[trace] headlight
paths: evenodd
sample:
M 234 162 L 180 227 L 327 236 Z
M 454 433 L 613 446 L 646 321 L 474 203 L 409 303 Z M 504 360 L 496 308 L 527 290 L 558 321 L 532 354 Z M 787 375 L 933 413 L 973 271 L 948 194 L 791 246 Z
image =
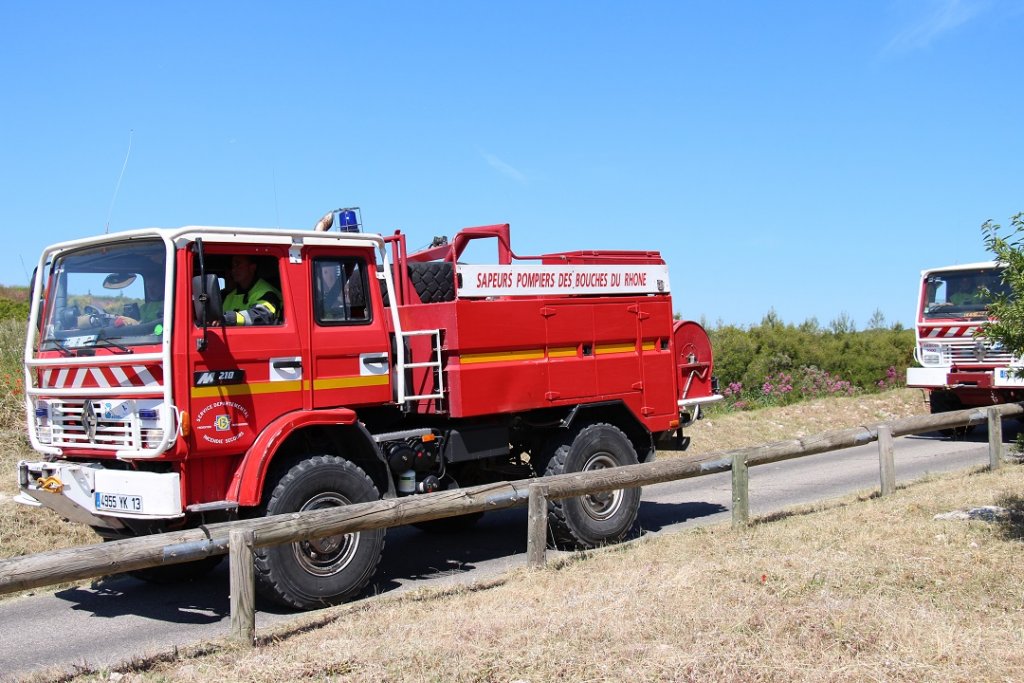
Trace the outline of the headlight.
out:
M 49 423 L 50 415 L 50 406 L 46 401 L 40 400 L 35 403 L 34 414 L 34 421 L 37 437 L 40 442 L 46 444 L 52 443 L 52 431 Z

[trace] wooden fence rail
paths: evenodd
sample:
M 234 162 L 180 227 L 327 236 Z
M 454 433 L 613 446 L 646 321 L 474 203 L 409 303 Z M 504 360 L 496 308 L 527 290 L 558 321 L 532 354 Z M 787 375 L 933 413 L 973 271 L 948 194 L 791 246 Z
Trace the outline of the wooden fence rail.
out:
M 748 523 L 747 468 L 880 441 L 881 448 L 891 449 L 891 437 L 989 423 L 991 467 L 997 467 L 1001 451 L 1001 418 L 1024 414 L 1024 404 L 1007 404 L 993 407 L 906 418 L 882 424 L 835 431 L 753 447 L 713 453 L 699 459 L 674 458 L 649 463 L 480 486 L 261 518 L 212 524 L 192 530 L 133 538 L 0 560 L 0 594 L 146 568 L 192 561 L 213 555 L 231 553 L 232 634 L 251 644 L 254 633 L 253 548 L 402 525 L 467 514 L 530 505 L 528 561 L 531 566 L 543 565 L 546 545 L 546 501 L 690 478 L 728 471 L 733 473 L 733 523 L 739 525 Z M 883 493 L 887 492 L 888 465 L 883 463 L 879 454 Z

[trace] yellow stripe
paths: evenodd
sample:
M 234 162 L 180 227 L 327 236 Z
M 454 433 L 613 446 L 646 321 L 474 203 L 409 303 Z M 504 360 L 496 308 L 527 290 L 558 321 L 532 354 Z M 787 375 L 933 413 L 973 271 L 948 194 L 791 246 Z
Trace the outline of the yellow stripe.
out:
M 314 380 L 311 385 L 310 380 L 298 381 L 261 382 L 245 384 L 208 387 L 192 387 L 191 392 L 191 398 L 200 398 L 255 395 L 291 392 L 310 389 L 323 390 L 386 385 L 389 381 L 389 375 L 375 375 L 373 376 L 360 376 L 342 377 Z
M 472 354 L 464 354 L 459 357 L 462 364 L 469 364 L 511 361 L 536 360 L 545 358 L 543 349 L 532 349 L 530 350 L 493 352 Z
M 635 352 L 636 348 L 635 343 L 630 343 L 628 344 L 615 344 L 601 345 L 596 347 L 595 352 L 598 355 L 618 353 L 622 353 Z
M 262 382 L 244 384 L 207 387 L 192 387 L 191 392 L 191 398 L 201 398 L 235 396 L 255 395 L 293 392 L 302 390 L 302 383 L 299 379 L 294 381 Z
M 389 381 L 389 375 L 373 375 L 371 376 L 360 376 L 340 377 L 324 379 L 317 379 L 313 381 L 313 390 L 319 390 L 340 389 L 361 387 L 386 385 Z
M 505 351 L 469 354 L 462 354 L 461 359 L 461 364 L 471 364 L 533 360 L 541 360 L 545 358 L 544 351 L 539 349 L 532 349 L 519 351 Z M 637 352 L 635 343 L 601 344 L 595 348 L 596 355 Z M 577 356 L 577 347 L 556 347 L 548 349 L 546 358 L 564 358 Z M 653 341 L 642 342 L 641 351 L 657 351 L 657 344 Z

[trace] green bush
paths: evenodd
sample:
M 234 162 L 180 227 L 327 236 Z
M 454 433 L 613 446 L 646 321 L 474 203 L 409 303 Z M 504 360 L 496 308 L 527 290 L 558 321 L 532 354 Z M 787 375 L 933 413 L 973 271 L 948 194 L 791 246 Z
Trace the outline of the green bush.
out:
M 914 332 L 895 325 L 889 329 L 879 327 L 857 332 L 847 317 L 823 329 L 812 319 L 798 326 L 784 323 L 771 310 L 758 325 L 747 327 L 721 325 L 708 329 L 714 351 L 715 373 L 731 406 L 746 407 L 784 404 L 816 396 L 876 391 L 900 385 L 913 358 Z
M 25 320 L 0 319 L 0 430 L 24 428 L 25 418 L 23 358 L 26 329 Z
M 0 298 L 0 320 L 17 320 L 23 325 L 27 322 L 30 310 L 30 304 L 26 301 L 15 301 L 4 298 Z

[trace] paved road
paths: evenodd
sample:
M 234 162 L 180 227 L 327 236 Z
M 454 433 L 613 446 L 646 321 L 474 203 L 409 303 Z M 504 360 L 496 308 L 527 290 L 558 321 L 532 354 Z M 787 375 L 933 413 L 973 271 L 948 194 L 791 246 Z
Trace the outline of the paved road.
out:
M 206 579 L 183 586 L 153 586 L 128 577 L 107 578 L 88 586 L 0 602 L 0 679 L 13 678 L 42 668 L 113 665 L 137 655 L 149 654 L 223 636 L 229 628 L 228 577 L 226 562 Z M 467 583 L 495 576 L 525 562 L 526 516 L 524 508 L 488 514 L 472 531 L 455 534 L 429 534 L 410 528 L 391 529 L 374 588 L 379 594 L 453 582 Z M 750 511 L 755 515 L 879 486 L 877 450 L 874 444 L 750 469 Z M 729 473 L 646 487 L 641 504 L 640 521 L 644 533 L 663 533 L 728 520 L 731 493 Z M 932 473 L 961 469 L 988 463 L 987 437 L 983 428 L 965 442 L 953 442 L 931 435 L 900 438 L 896 442 L 896 477 L 901 484 Z M 257 629 L 293 618 L 293 612 L 266 610 L 257 613 Z M 1004 439 L 1012 441 L 1016 432 L 1016 421 L 1004 425 Z

